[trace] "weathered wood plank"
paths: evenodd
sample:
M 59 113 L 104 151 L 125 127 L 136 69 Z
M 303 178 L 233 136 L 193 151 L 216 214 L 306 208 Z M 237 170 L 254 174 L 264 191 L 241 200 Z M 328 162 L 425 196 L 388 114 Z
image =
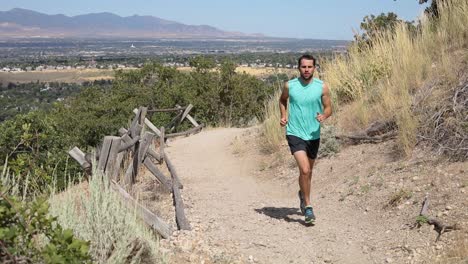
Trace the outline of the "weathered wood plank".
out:
M 193 133 L 197 133 L 203 129 L 204 125 L 200 125 L 198 126 L 186 131 L 177 133 L 173 133 L 165 135 L 165 138 L 170 138 L 180 136 L 188 135 Z
M 165 128 L 163 127 L 161 127 L 161 135 L 160 140 L 160 144 L 159 148 L 160 150 L 159 156 L 160 154 L 160 159 L 158 160 L 160 163 L 161 165 L 164 160 L 164 156 L 165 140 Z
M 144 120 L 144 124 L 158 136 L 160 136 L 160 132 L 158 128 L 149 120 L 146 117 Z M 138 112 L 138 109 L 134 109 L 133 112 L 136 113 Z
M 140 125 L 144 125 L 144 121 L 146 118 L 146 116 L 148 108 L 146 107 L 140 107 L 141 109 L 141 115 L 139 117 L 138 124 Z
M 136 127 L 139 123 L 140 118 L 142 113 L 142 107 L 138 107 L 140 108 L 136 109 L 135 116 L 133 119 L 129 129 L 129 133 L 132 138 L 136 136 L 137 135 L 136 131 Z
M 174 203 L 176 214 L 176 222 L 179 230 L 191 230 L 191 227 L 187 218 L 186 217 L 184 209 L 184 205 L 179 188 L 178 189 L 178 184 L 173 182 L 173 187 L 172 185 Z
M 177 126 L 179 126 L 187 116 L 193 107 L 193 105 L 191 104 L 189 104 L 183 113 L 181 117 L 178 121 L 176 125 Z
M 188 114 L 186 118 L 196 127 L 200 126 L 198 122 L 190 115 Z
M 172 183 L 166 177 L 149 159 L 145 159 L 144 162 L 144 164 L 148 169 L 156 178 L 165 188 L 168 191 L 172 191 Z
M 159 112 L 173 112 L 182 111 L 186 109 L 186 107 L 182 107 L 178 108 L 177 107 L 175 108 L 168 108 L 156 109 L 152 109 L 148 110 L 148 113 Z
M 140 158 L 139 154 L 140 150 L 140 143 L 141 142 L 137 141 L 134 146 L 135 146 L 133 153 L 133 158 L 132 165 L 133 163 L 132 170 L 133 168 L 132 173 L 131 180 L 132 184 L 136 182 L 136 177 L 137 179 L 140 163 Z
M 116 181 L 120 181 L 121 180 L 119 176 L 121 171 L 121 166 L 123 161 L 124 155 L 125 157 L 126 152 L 119 152 L 117 156 L 116 163 L 116 175 L 112 178 Z
M 97 169 L 104 173 L 106 167 L 109 154 L 110 148 L 112 144 L 112 137 L 110 136 L 106 136 L 104 139 L 100 152 L 98 164 Z
M 120 169 L 120 165 L 118 157 L 119 153 L 120 147 L 122 144 L 122 139 L 119 137 L 113 137 L 112 142 L 112 144 L 111 148 L 109 152 L 109 157 L 107 162 L 106 171 L 111 179 L 117 179 L 119 175 Z M 122 161 L 121 158 L 120 161 Z
M 125 173 L 124 180 L 123 180 L 126 187 L 130 188 L 133 184 L 134 184 L 132 174 L 133 176 L 133 163 L 130 163 L 127 168 Z
M 108 159 L 105 171 L 110 179 L 117 179 L 120 171 L 120 163 L 118 163 L 118 155 L 121 144 L 121 138 L 119 137 L 112 137 L 112 143 L 111 147 L 109 151 Z
M 81 151 L 78 147 L 75 146 L 75 147 L 68 152 L 70 156 L 76 160 L 84 170 L 91 168 L 91 164 L 86 158 L 86 157 L 85 153 Z
M 141 134 L 142 129 L 143 129 L 145 117 L 146 117 L 147 109 L 146 107 L 139 107 L 139 108 L 136 113 L 136 115 L 131 124 L 131 126 L 129 130 L 130 132 L 130 136 L 133 138 Z
M 164 154 L 164 160 L 166 165 L 168 169 L 171 174 L 171 176 L 178 184 L 180 189 L 183 189 L 183 186 L 177 173 L 174 166 L 169 158 L 165 152 Z
M 170 226 L 157 215 L 137 202 L 134 198 L 115 182 L 113 180 L 112 185 L 113 189 L 117 191 L 121 196 L 129 209 L 134 209 L 136 208 L 139 213 L 141 218 L 144 222 L 155 230 L 164 238 L 169 238 L 172 233 Z
M 420 213 L 420 216 L 427 216 L 428 214 L 428 208 L 429 204 L 428 195 L 426 195 L 424 199 Z
M 128 130 L 122 127 L 118 130 L 119 135 L 122 136 L 126 135 L 128 132 Z
M 153 141 L 153 139 L 155 136 L 156 135 L 150 132 L 145 132 L 142 141 L 140 142 L 139 157 L 139 164 L 141 164 L 146 157 L 147 152 L 149 148 Z
M 91 153 L 86 153 L 85 155 L 85 159 L 90 165 L 91 163 L 91 168 L 92 166 L 92 164 L 95 163 L 96 159 L 95 155 L 94 155 Z
M 459 230 L 460 228 L 457 224 L 451 225 L 446 225 L 439 220 L 428 216 L 428 211 L 429 201 L 427 193 L 424 199 L 420 213 L 420 215 L 425 221 L 423 220 L 419 222 L 416 223 L 417 227 L 421 227 L 421 224 L 425 222 L 426 223 L 434 226 L 434 230 L 439 233 L 438 234 L 438 235 L 435 241 L 435 242 L 439 241 L 440 238 L 442 234 L 448 232 L 456 230 Z
M 176 127 L 176 125 L 178 121 L 181 117 L 183 114 L 183 112 L 179 112 L 169 123 L 166 127 L 167 127 L 169 131 L 173 131 Z
M 117 158 L 119 151 L 121 143 L 121 138 L 113 136 L 105 136 L 104 139 L 98 164 L 98 170 L 102 171 L 106 175 L 111 179 L 116 178 L 119 172 L 120 164 L 117 164 Z
M 140 139 L 140 136 L 137 136 L 132 139 L 127 135 L 125 135 L 121 137 L 121 138 L 124 143 L 125 144 L 122 144 L 119 150 L 119 152 L 123 152 L 129 149 L 135 145 Z
M 196 127 L 200 126 L 199 125 L 197 121 L 190 115 L 189 115 L 187 111 L 186 118 Z M 182 108 L 181 106 L 176 104 L 176 107 L 181 109 Z
M 373 143 L 379 143 L 389 139 L 395 138 L 396 137 L 398 133 L 395 131 L 391 131 L 387 133 L 379 135 L 371 136 L 364 135 L 360 133 L 361 134 L 351 135 L 336 135 L 335 138 L 340 139 L 346 140 L 347 141 L 351 144 Z
M 147 152 L 147 154 L 154 158 L 155 159 L 160 163 L 161 163 L 162 159 L 162 157 L 152 149 L 150 147 Z
M 186 217 L 184 209 L 184 205 L 179 188 L 183 188 L 183 187 L 178 176 L 174 167 L 167 155 L 165 154 L 164 160 L 171 174 L 172 180 L 172 189 L 174 204 L 176 212 L 176 221 L 177 225 L 180 230 L 191 230 L 191 227 L 187 218 Z

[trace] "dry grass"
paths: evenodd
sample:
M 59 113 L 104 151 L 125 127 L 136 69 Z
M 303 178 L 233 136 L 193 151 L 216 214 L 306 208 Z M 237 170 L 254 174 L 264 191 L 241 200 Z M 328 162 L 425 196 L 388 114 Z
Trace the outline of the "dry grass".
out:
M 413 195 L 414 194 L 410 191 L 405 189 L 400 189 L 392 194 L 386 206 L 389 207 L 395 207 L 402 203 L 404 201 L 410 199 Z
M 53 195 L 50 199 L 50 213 L 58 217 L 58 221 L 63 227 L 72 229 L 79 238 L 86 240 L 91 241 L 90 252 L 97 263 L 158 263 L 163 261 L 158 250 L 158 238 L 137 219 L 136 213 L 125 206 L 118 195 L 104 183 L 102 178 L 95 172 L 89 183 L 85 182 L 79 185 L 71 186 L 64 192 Z
M 442 79 L 454 84 L 458 78 L 455 60 L 460 57 L 456 52 L 461 50 L 465 55 L 468 35 L 468 3 L 463 0 L 448 0 L 441 6 L 440 19 L 436 25 L 431 21 L 426 21 L 422 24 L 421 32 L 415 35 L 407 30 L 404 24 L 399 25 L 394 34 L 384 32 L 373 39 L 373 46 L 359 51 L 357 46 L 351 47 L 348 54 L 324 63 L 325 81 L 329 83 L 335 104 L 343 109 L 352 101 L 351 111 L 341 111 L 340 118 L 346 120 L 337 123 L 346 124 L 354 124 L 349 127 L 341 127 L 346 130 L 355 129 L 357 124 L 362 129 L 375 119 L 395 119 L 400 133 L 398 139 L 403 152 L 409 155 L 417 142 L 416 137 L 421 120 L 414 113 L 415 106 L 413 101 L 414 95 L 429 79 Z
M 279 99 L 282 92 L 283 87 L 283 83 L 279 82 L 275 84 L 276 88 L 276 92 L 265 103 L 265 108 L 262 126 L 262 130 L 264 137 L 265 142 L 264 147 L 267 152 L 277 152 L 285 141 L 285 128 L 280 126 L 280 120 Z M 275 74 L 286 73 L 289 79 L 293 78 L 297 74 L 297 70 L 293 70 L 283 69 L 287 71 L 275 70 L 271 72 L 267 75 Z
M 285 140 L 285 128 L 281 127 L 279 123 L 280 121 L 279 98 L 281 94 L 281 90 L 279 88 L 272 97 L 265 104 L 265 114 L 264 121 L 262 126 L 265 142 L 264 147 L 271 152 L 276 152 L 280 149 L 281 145 Z
M 242 138 L 238 136 L 236 136 L 232 142 L 231 145 L 232 149 L 232 153 L 236 155 L 242 155 L 245 151 L 245 146 L 246 142 L 242 140 Z

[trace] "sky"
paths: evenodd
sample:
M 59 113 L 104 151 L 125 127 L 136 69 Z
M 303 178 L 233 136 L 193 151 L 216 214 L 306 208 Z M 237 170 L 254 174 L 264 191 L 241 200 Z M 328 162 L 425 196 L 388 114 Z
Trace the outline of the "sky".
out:
M 81 0 L 77 1 L 51 0 L 0 0 L 0 11 L 6 11 L 15 8 L 24 8 L 47 14 L 63 14 L 69 16 L 91 13 L 110 12 L 122 16 L 143 15 L 149 15 L 190 25 L 210 25 L 226 31 L 233 31 L 251 34 L 258 33 L 274 37 L 285 37 L 311 39 L 336 39 L 351 40 L 353 36 L 353 29 L 358 30 L 363 17 L 367 15 L 394 12 L 402 19 L 411 21 L 416 20 L 423 12 L 425 5 L 419 5 L 417 0 L 293 0 L 234 0 L 230 1 L 216 0 Z

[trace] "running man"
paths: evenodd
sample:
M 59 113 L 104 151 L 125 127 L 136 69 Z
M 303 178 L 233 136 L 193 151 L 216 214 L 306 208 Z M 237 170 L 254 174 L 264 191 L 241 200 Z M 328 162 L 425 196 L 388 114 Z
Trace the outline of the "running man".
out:
M 312 55 L 305 54 L 300 57 L 298 61 L 298 69 L 301 76 L 285 83 L 279 102 L 281 118 L 280 121 L 281 126 L 286 126 L 286 136 L 291 152 L 295 159 L 299 168 L 299 185 L 300 189 L 298 193 L 300 201 L 300 208 L 305 217 L 305 223 L 314 223 L 315 217 L 311 203 L 310 197 L 312 172 L 314 163 L 317 156 L 320 140 L 320 128 L 322 122 L 332 115 L 332 111 L 330 95 L 328 86 L 320 80 L 313 77 L 316 64 L 316 60 Z M 290 106 L 287 116 L 287 111 L 288 98 Z

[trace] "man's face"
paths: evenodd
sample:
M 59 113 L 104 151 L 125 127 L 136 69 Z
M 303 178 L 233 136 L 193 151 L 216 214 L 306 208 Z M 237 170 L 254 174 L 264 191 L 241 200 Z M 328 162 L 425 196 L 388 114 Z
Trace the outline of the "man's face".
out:
M 313 64 L 314 64 L 314 60 L 302 59 L 301 62 L 299 69 L 300 75 L 304 80 L 309 80 L 312 78 L 315 68 Z

